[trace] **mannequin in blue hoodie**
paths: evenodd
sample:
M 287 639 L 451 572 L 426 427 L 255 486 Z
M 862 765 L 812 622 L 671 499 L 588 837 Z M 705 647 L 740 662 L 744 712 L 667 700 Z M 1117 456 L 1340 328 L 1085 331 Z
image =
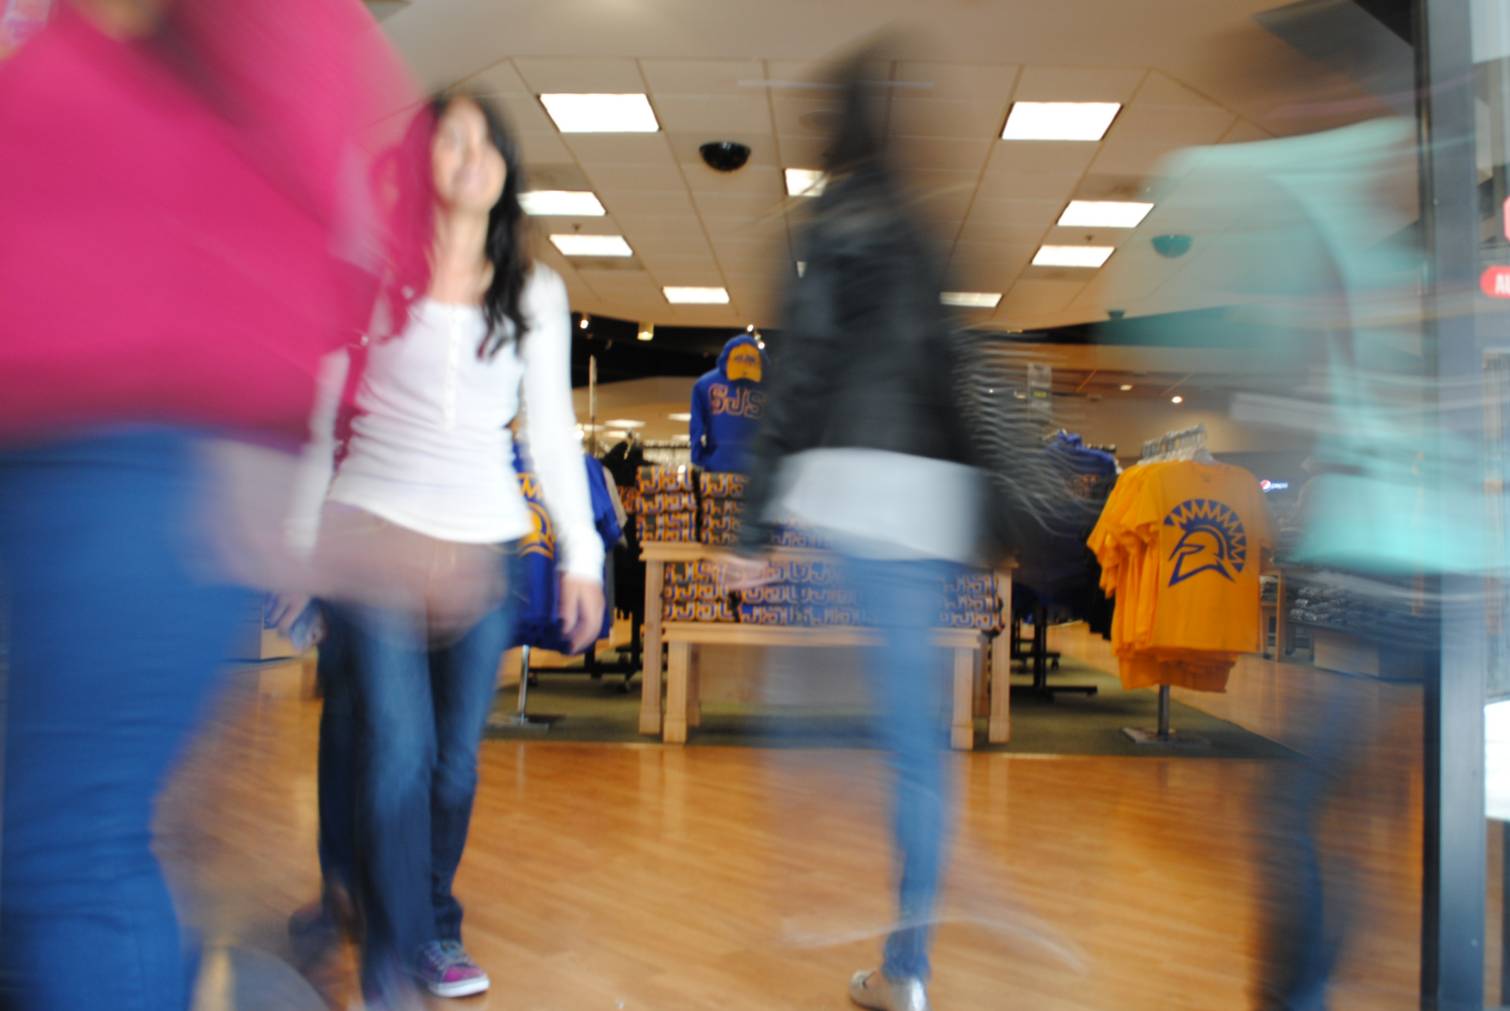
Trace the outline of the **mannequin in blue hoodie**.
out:
M 765 403 L 765 359 L 756 338 L 741 334 L 727 342 L 720 356 L 717 367 L 700 378 L 692 390 L 690 427 L 692 464 L 707 471 L 744 473 L 745 469 L 745 449 L 757 429 Z

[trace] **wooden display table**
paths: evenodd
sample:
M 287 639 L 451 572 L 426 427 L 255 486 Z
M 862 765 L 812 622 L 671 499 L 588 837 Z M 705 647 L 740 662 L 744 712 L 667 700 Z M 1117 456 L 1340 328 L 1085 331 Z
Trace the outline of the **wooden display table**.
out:
M 646 568 L 646 630 L 639 729 L 642 734 L 661 737 L 668 743 L 685 743 L 688 728 L 699 725 L 701 713 L 694 650 L 697 646 L 812 647 L 857 647 L 874 645 L 879 638 L 873 630 L 851 627 L 791 627 L 735 623 L 664 621 L 662 598 L 666 564 L 713 560 L 726 554 L 722 549 L 694 543 L 651 543 L 643 545 Z M 991 638 L 975 629 L 940 629 L 935 632 L 936 642 L 953 653 L 951 743 L 955 749 L 968 750 L 974 747 L 974 717 L 989 714 L 988 740 L 1004 744 L 1010 737 L 1010 661 L 1006 636 Z M 768 556 L 771 561 L 828 561 L 834 556 L 817 550 L 777 549 Z M 1001 593 L 1010 614 L 1010 574 L 998 574 Z M 663 643 L 669 655 L 664 672 L 661 661 Z M 666 687 L 665 715 L 662 711 L 662 684 Z

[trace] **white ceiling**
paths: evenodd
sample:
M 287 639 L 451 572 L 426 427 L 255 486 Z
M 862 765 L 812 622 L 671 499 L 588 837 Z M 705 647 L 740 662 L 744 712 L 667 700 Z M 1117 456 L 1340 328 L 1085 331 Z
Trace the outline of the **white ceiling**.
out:
M 1198 258 L 1205 221 L 1157 208 L 1137 230 L 1057 229 L 1054 223 L 1070 197 L 1165 200 L 1179 182 L 1156 177 L 1166 157 L 1185 147 L 1256 140 L 1339 124 L 1373 109 L 1364 95 L 1310 66 L 1250 20 L 1277 0 L 1057 0 L 1052 5 L 959 0 L 927 4 L 922 26 L 915 0 L 767 0 L 759 4 L 709 0 L 418 0 L 386 17 L 383 27 L 428 87 L 463 83 L 498 99 L 521 137 L 532 188 L 592 188 L 609 211 L 603 218 L 537 219 L 542 232 L 622 233 L 636 253 L 632 261 L 568 261 L 547 246 L 538 254 L 564 275 L 576 310 L 670 325 L 774 325 L 773 299 L 793 268 L 790 238 L 800 219 L 801 201 L 785 197 L 782 167 L 817 167 L 827 123 L 823 95 L 791 85 L 811 79 L 826 59 L 883 25 L 899 28 L 914 59 L 890 65 L 892 79 L 914 85 L 893 91 L 889 131 L 914 173 L 912 186 L 950 255 L 955 288 L 1006 293 L 998 309 L 974 312 L 978 322 L 1008 328 L 1032 328 L 1104 319 L 1111 298 L 1131 315 L 1183 308 L 1200 301 L 1172 280 Z M 535 97 L 548 92 L 646 92 L 664 129 L 655 135 L 560 135 Z M 1013 100 L 1121 101 L 1125 107 L 1101 143 L 1006 142 L 997 139 Z M 1033 268 L 1028 261 L 1043 242 L 1112 244 L 1119 249 L 1101 271 Z M 709 140 L 737 140 L 752 147 L 750 164 L 738 173 L 720 175 L 702 164 L 696 148 Z M 733 296 L 730 306 L 671 307 L 659 290 L 666 285 L 723 285 Z M 1148 252 L 1148 238 L 1175 229 L 1199 237 L 1189 262 L 1163 261 Z

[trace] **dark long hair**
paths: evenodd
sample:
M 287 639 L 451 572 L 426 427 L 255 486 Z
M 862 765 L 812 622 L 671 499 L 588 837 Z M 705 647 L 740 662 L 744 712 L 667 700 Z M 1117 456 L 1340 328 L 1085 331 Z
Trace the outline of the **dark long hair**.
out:
M 390 155 L 396 192 L 389 252 L 395 279 L 387 295 L 394 331 L 400 331 L 414 302 L 428 290 L 431 274 L 429 254 L 434 238 L 436 199 L 430 151 L 439 122 L 455 101 L 467 101 L 478 107 L 485 120 L 490 141 L 506 162 L 506 177 L 502 194 L 490 211 L 484 253 L 493 270 L 482 306 L 488 329 L 476 352 L 480 358 L 491 357 L 512 341 L 522 341 L 528 328 L 521 306 L 522 292 L 531 266 L 520 198 L 525 183 L 519 147 L 503 116 L 491 102 L 477 94 L 464 91 L 447 91 L 434 96 L 410 123 L 401 142 Z

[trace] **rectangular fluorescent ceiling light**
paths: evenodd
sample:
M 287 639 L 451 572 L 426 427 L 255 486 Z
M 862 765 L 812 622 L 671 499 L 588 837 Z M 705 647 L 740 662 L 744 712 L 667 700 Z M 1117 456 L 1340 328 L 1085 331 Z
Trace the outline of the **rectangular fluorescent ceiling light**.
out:
M 1136 228 L 1154 207 L 1153 203 L 1139 202 L 1072 200 L 1056 223 L 1061 227 L 1123 228 Z
M 581 257 L 630 257 L 634 253 L 621 235 L 567 234 L 555 234 L 550 236 L 550 240 L 563 255 Z
M 625 419 L 611 419 L 602 423 L 606 426 L 614 429 L 631 430 L 641 428 L 645 425 L 644 421 Z
M 692 415 L 686 412 L 680 412 L 678 413 L 673 413 L 668 415 L 668 419 L 677 422 L 690 422 Z
M 662 288 L 668 303 L 677 304 L 727 304 L 731 300 L 727 291 L 724 287 L 704 287 L 671 286 Z
M 589 133 L 657 133 L 661 127 L 645 94 L 541 94 L 540 100 L 562 134 Z
M 794 168 L 786 168 L 785 179 L 788 195 L 795 197 L 816 197 L 821 195 L 826 187 L 826 175 L 819 170 Z
M 941 303 L 953 307 L 990 309 L 998 306 L 1003 294 L 999 292 L 943 292 L 940 297 Z
M 1046 141 L 1098 141 L 1102 139 L 1121 107 L 1119 102 L 1036 102 L 1020 101 L 1013 104 L 1002 134 L 1003 140 Z
M 1044 245 L 1039 249 L 1032 262 L 1035 267 L 1101 268 L 1114 251 L 1114 246 L 1072 246 Z
M 562 191 L 543 190 L 523 193 L 519 196 L 524 213 L 534 216 L 552 216 L 593 217 L 606 215 L 605 209 L 594 193 L 590 191 Z

